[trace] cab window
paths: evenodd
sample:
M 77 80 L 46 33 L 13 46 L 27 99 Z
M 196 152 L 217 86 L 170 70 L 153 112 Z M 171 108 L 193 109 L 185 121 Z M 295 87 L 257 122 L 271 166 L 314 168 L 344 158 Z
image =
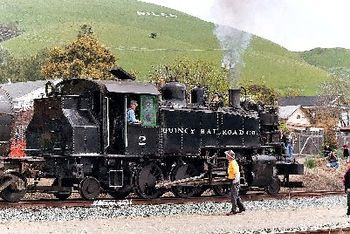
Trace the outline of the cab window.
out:
M 148 127 L 156 127 L 157 125 L 157 109 L 158 111 L 157 104 L 157 100 L 156 96 L 146 95 L 142 95 L 140 99 L 141 99 L 140 116 L 141 121 L 143 126 Z

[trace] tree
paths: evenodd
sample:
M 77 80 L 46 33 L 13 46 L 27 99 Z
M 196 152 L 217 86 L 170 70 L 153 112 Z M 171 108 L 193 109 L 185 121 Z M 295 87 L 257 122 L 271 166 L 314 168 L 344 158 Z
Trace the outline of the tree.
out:
M 339 103 L 333 103 L 330 107 L 329 103 L 323 103 L 323 106 L 317 110 L 316 121 L 316 126 L 324 129 L 325 143 L 336 148 L 337 144 L 336 131 L 340 116 L 342 111 L 341 107 Z M 345 104 L 350 102 L 350 85 L 349 74 L 342 69 L 334 69 L 332 72 L 332 77 L 325 82 L 320 85 L 319 95 L 329 96 L 331 99 L 339 96 L 343 97 Z
M 91 27 L 83 24 L 77 38 L 77 39 L 63 48 L 56 47 L 49 50 L 49 61 L 43 66 L 41 71 L 44 76 L 48 78 L 61 78 L 65 79 L 74 78 L 101 79 L 113 79 L 113 76 L 109 72 L 110 69 L 115 66 L 116 60 L 115 56 L 110 51 L 100 44 L 98 40 L 94 36 Z
M 222 93 L 225 96 L 227 96 L 227 91 L 229 88 L 229 83 L 227 79 L 228 75 L 227 70 L 208 62 L 199 60 L 192 60 L 188 58 L 174 60 L 173 64 L 161 65 L 157 66 L 154 70 L 150 72 L 149 79 L 153 82 L 157 83 L 162 82 L 177 81 L 182 83 L 186 85 L 187 89 L 190 90 L 195 87 L 198 86 L 206 87 L 211 95 L 216 92 Z
M 46 78 L 42 76 L 41 72 L 41 66 L 45 63 L 47 56 L 47 51 L 45 50 L 40 51 L 39 53 L 33 56 L 22 58 L 16 58 L 7 51 L 3 49 L 0 53 L 0 82 L 3 83 L 10 81 L 13 82 L 21 82 L 31 80 L 31 81 L 44 79 Z
M 340 96 L 344 97 L 345 101 L 350 102 L 350 80 L 348 75 L 344 74 L 337 73 L 333 73 L 331 78 L 321 84 L 319 92 L 320 95 L 327 95 Z
M 283 92 L 283 96 L 301 96 L 302 94 L 302 90 L 300 88 L 296 88 L 288 87 L 286 88 L 285 88 Z
M 81 26 L 79 31 L 78 34 L 78 38 L 85 36 L 93 36 L 94 34 L 93 29 L 92 31 L 92 26 L 85 24 Z
M 243 83 L 240 85 L 244 86 L 250 99 L 255 102 L 261 102 L 264 104 L 273 105 L 277 102 L 280 95 L 275 89 L 269 87 L 264 83 L 260 84 L 256 84 L 252 81 L 248 81 L 250 82 Z
M 316 127 L 321 128 L 323 128 L 324 132 L 324 142 L 332 147 L 336 148 L 337 146 L 336 130 L 338 122 L 339 122 L 340 109 L 338 107 L 322 106 L 324 107 L 320 107 L 317 111 L 316 118 Z

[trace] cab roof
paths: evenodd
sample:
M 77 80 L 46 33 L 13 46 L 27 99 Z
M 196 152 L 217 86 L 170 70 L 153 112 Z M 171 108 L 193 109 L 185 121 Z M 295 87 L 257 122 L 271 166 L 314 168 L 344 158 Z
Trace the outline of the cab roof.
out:
M 73 79 L 65 80 L 56 85 L 56 87 L 60 87 L 59 90 L 61 90 L 61 94 L 80 94 L 88 92 L 92 90 L 100 90 L 100 92 L 107 93 L 136 94 L 142 94 L 159 95 L 160 93 L 155 85 L 150 83 L 146 83 L 130 80 L 101 80 Z
M 128 80 L 116 81 L 118 80 L 98 80 L 97 83 L 106 87 L 107 91 L 113 93 L 123 93 L 142 94 L 159 95 L 160 93 L 155 85 L 154 85 L 150 83 L 146 83 Z

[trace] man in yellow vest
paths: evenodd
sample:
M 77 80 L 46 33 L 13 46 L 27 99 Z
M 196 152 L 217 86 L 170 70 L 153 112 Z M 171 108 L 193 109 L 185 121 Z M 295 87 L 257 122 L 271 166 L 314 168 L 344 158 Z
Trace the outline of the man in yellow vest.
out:
M 228 161 L 228 178 L 231 182 L 231 199 L 232 207 L 231 211 L 226 215 L 232 215 L 245 211 L 245 208 L 241 200 L 239 195 L 240 181 L 240 171 L 239 166 L 235 158 L 235 153 L 231 150 L 227 150 L 229 151 L 225 151 L 226 158 Z M 237 213 L 237 205 L 239 210 Z

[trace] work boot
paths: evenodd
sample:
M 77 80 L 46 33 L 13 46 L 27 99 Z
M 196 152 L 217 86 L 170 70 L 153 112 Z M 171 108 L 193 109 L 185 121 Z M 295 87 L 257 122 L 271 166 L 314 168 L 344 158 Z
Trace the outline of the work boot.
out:
M 246 210 L 242 202 L 240 202 L 238 203 L 239 213 L 246 211 L 244 210 Z
M 238 213 L 237 211 L 231 211 L 228 213 L 226 213 L 227 216 L 234 215 Z
M 226 214 L 227 216 L 234 215 L 238 213 L 236 210 L 237 209 L 232 207 L 230 212 Z
M 245 207 L 241 207 L 239 210 L 239 213 L 246 211 Z

